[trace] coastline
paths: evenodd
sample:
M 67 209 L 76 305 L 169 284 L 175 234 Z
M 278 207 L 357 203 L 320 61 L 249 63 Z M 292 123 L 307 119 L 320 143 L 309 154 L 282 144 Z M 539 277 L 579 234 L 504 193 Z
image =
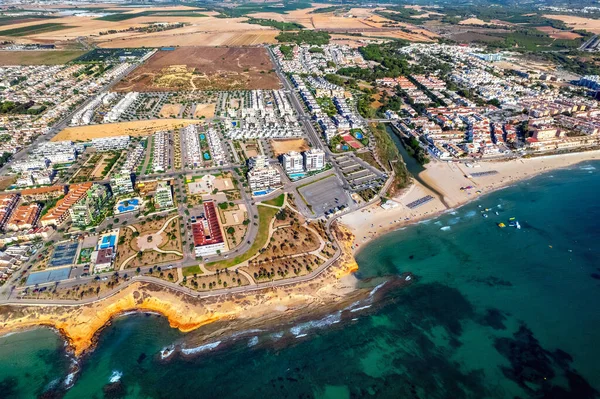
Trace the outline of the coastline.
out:
M 265 285 L 263 290 L 204 298 L 198 298 L 147 282 L 133 282 L 114 295 L 92 303 L 79 305 L 4 305 L 0 307 L 0 336 L 39 327 L 47 327 L 58 331 L 65 340 L 69 352 L 79 358 L 94 348 L 100 333 L 116 318 L 131 312 L 156 313 L 166 317 L 171 328 L 176 328 L 185 333 L 210 325 L 215 326 L 201 336 L 204 341 L 242 326 L 273 322 L 282 318 L 298 317 L 307 312 L 311 313 L 325 306 L 334 306 L 364 294 L 356 286 L 357 280 L 351 275 L 358 268 L 349 248 L 350 237 L 342 226 L 334 230 L 342 247 L 342 255 L 331 267 L 312 280 L 274 288 Z
M 553 171 L 570 167 L 588 161 L 600 161 L 600 150 L 554 155 L 507 161 L 488 161 L 476 163 L 479 167 L 468 168 L 461 164 L 436 161 L 426 166 L 425 170 L 418 175 L 424 182 L 442 195 L 447 207 L 440 200 L 439 195 L 414 179 L 411 186 L 403 192 L 390 200 L 398 205 L 394 208 L 384 210 L 377 202 L 357 212 L 342 216 L 339 221 L 350 230 L 354 237 L 351 248 L 355 257 L 368 243 L 387 233 L 434 218 L 468 204 L 486 195 L 512 185 Z M 429 194 L 435 199 L 414 209 L 409 209 L 406 205 Z M 498 173 L 477 177 L 465 177 L 473 173 L 490 172 L 494 170 Z M 460 191 L 460 187 L 472 186 L 472 189 Z
M 570 167 L 582 162 L 600 160 L 600 151 L 587 152 L 503 162 L 482 162 L 480 167 L 468 169 L 461 165 L 436 162 L 428 166 L 419 177 L 441 194 L 448 206 L 443 205 L 436 193 L 416 181 L 404 192 L 392 200 L 399 205 L 395 208 L 385 210 L 376 204 L 357 212 L 342 216 L 334 231 L 342 251 L 341 257 L 322 274 L 308 281 L 275 288 L 265 285 L 263 290 L 244 293 L 228 294 L 200 299 L 146 282 L 134 282 L 110 297 L 86 305 L 5 305 L 0 307 L 0 336 L 43 326 L 57 330 L 65 339 L 69 351 L 79 358 L 94 348 L 100 333 L 117 317 L 132 312 L 154 312 L 166 317 L 170 326 L 186 333 L 203 328 L 199 344 L 215 339 L 226 333 L 262 324 L 268 324 L 313 313 L 319 309 L 330 308 L 357 298 L 364 294 L 356 285 L 357 279 L 351 275 L 359 268 L 353 256 L 372 240 L 388 232 L 435 217 L 464 205 L 485 195 L 513 184 L 555 170 Z M 425 195 L 432 195 L 435 199 L 411 211 L 405 205 Z M 493 170 L 499 173 L 475 178 L 464 175 L 475 172 L 487 172 Z M 473 189 L 466 191 L 459 188 L 472 184 Z

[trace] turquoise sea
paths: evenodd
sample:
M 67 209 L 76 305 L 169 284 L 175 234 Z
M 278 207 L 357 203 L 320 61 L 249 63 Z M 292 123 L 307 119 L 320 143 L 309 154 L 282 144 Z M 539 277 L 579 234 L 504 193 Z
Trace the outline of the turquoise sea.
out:
M 178 342 L 185 344 L 186 336 L 170 328 L 164 318 L 154 315 L 133 315 L 119 318 L 101 334 L 97 349 L 83 360 L 72 388 L 63 388 L 71 362 L 65 353 L 62 340 L 52 331 L 41 329 L 0 338 L 0 398 L 440 398 L 600 398 L 600 163 L 585 163 L 567 170 L 556 171 L 491 194 L 439 218 L 393 232 L 369 244 L 358 255 L 359 277 L 374 295 L 349 309 L 267 331 L 248 331 L 234 339 L 226 337 L 200 348 L 187 348 L 196 355 L 184 358 L 176 353 L 166 360 L 160 360 L 161 349 Z M 415 276 L 409 287 L 399 287 L 398 276 L 409 271 Z M 510 217 L 518 218 L 522 228 L 497 228 L 498 221 L 507 223 Z M 492 208 L 487 219 L 481 216 L 481 209 Z

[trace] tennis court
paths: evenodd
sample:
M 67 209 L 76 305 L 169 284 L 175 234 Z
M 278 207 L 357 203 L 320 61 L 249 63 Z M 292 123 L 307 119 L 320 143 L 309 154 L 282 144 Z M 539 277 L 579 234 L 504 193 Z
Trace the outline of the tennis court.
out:
M 64 268 L 33 273 L 30 274 L 25 284 L 27 286 L 31 286 L 33 285 L 59 281 L 64 280 L 68 278 L 72 267 L 68 267 Z
M 50 261 L 48 267 L 57 267 L 70 265 L 75 263 L 75 258 L 79 244 L 80 243 L 74 242 L 75 243 L 60 244 L 56 246 L 54 252 Z

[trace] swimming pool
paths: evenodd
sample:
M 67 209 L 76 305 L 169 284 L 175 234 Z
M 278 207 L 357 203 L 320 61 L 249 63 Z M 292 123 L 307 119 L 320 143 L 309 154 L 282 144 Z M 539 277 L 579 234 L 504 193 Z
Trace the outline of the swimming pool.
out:
M 206 138 L 205 134 L 200 134 L 199 136 L 200 140 L 203 140 L 203 142 Z
M 208 152 L 204 152 L 203 156 L 205 160 L 210 160 L 211 158 L 209 153 Z
M 261 191 L 257 191 L 253 192 L 253 195 L 256 196 L 262 196 L 268 194 L 274 190 L 263 190 Z
M 108 236 L 104 236 L 98 246 L 99 249 L 104 249 L 112 247 L 114 247 L 116 240 L 116 236 L 114 235 L 110 235 Z
M 117 208 L 118 213 L 130 212 L 135 210 L 139 208 L 140 203 L 140 199 L 138 198 L 133 198 L 129 199 L 118 201 Z

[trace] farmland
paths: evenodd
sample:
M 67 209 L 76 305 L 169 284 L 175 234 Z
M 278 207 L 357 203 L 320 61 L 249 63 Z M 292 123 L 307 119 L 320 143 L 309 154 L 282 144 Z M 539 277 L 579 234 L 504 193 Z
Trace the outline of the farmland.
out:
M 0 31 L 0 36 L 14 36 L 16 37 L 25 36 L 43 33 L 71 28 L 75 27 L 58 23 L 42 23 L 44 24 L 39 24 L 20 27 L 16 28 L 8 29 Z
M 65 51 L 6 51 L 0 52 L 0 65 L 58 65 L 67 63 L 84 54 L 84 51 L 67 50 Z
M 273 70 L 273 66 L 265 49 L 261 48 L 217 48 L 181 47 L 171 51 L 162 51 L 155 54 L 143 65 L 126 77 L 115 87 L 116 91 L 126 92 L 131 91 L 145 92 L 152 91 L 165 91 L 194 90 L 200 87 L 204 90 L 272 89 L 279 89 L 279 81 Z

